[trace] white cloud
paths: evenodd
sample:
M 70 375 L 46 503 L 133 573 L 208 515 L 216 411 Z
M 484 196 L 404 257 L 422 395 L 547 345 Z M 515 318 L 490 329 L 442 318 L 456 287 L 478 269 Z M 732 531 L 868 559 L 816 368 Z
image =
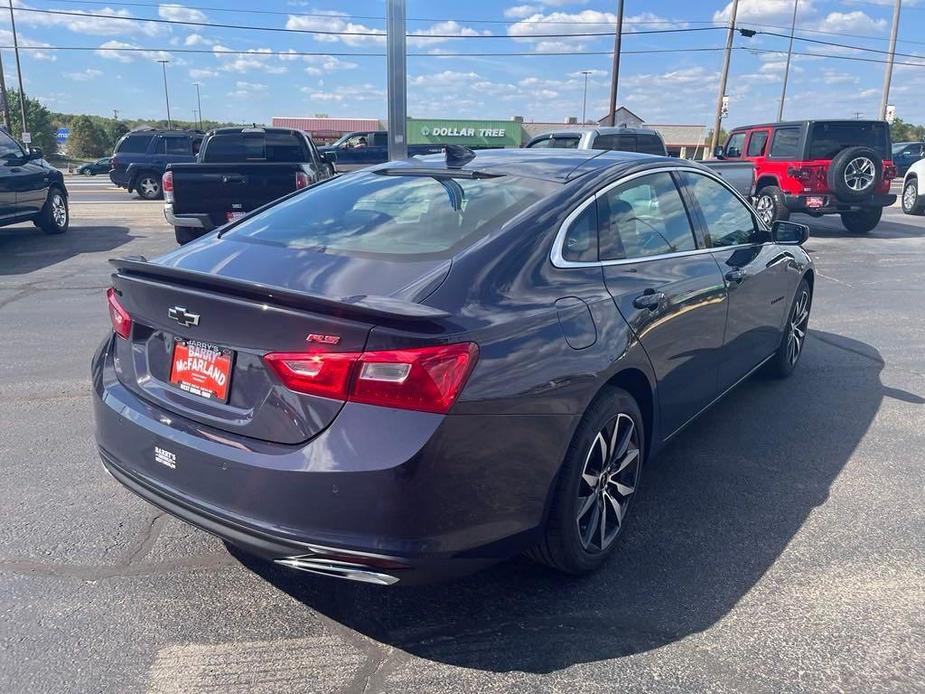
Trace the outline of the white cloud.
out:
M 844 33 L 881 33 L 886 31 L 888 24 L 887 19 L 880 19 L 876 20 L 861 11 L 853 11 L 848 13 L 832 12 L 828 14 L 818 24 L 819 30 Z
M 195 68 L 189 70 L 189 75 L 192 79 L 197 80 L 202 80 L 218 76 L 219 73 L 213 70 L 207 69 Z
M 121 41 L 112 40 L 102 43 L 96 52 L 100 57 L 124 63 L 129 63 L 138 57 L 142 57 L 152 61 L 157 60 L 170 60 L 170 54 L 164 51 L 144 50 L 143 51 L 133 50 L 141 47 L 134 44 Z
M 305 68 L 306 73 L 313 76 L 319 76 L 323 74 L 337 70 L 352 70 L 359 67 L 357 63 L 343 60 L 334 56 L 302 56 L 303 59 L 311 65 Z
M 373 101 L 382 101 L 385 97 L 385 91 L 370 83 L 353 85 L 341 85 L 330 91 L 322 92 L 310 87 L 303 87 L 299 90 L 308 95 L 312 101 L 335 103 Z
M 354 36 L 327 34 L 312 34 L 313 39 L 320 42 L 340 42 L 353 47 L 376 45 L 385 45 L 385 30 L 350 21 L 340 12 L 323 12 L 317 16 L 289 15 L 285 27 L 292 30 L 354 33 Z M 480 31 L 462 25 L 453 20 L 436 23 L 427 28 L 412 30 L 407 42 L 409 46 L 424 46 L 438 44 L 451 39 L 441 38 L 433 35 L 471 36 L 490 35 L 490 31 Z
M 52 47 L 50 44 L 28 37 L 17 31 L 17 38 L 21 45 L 25 45 L 41 47 Z M 28 53 L 29 57 L 38 60 L 53 61 L 57 60 L 55 54 L 51 52 L 38 50 L 30 50 Z M 13 45 L 12 31 L 6 29 L 0 29 L 0 41 L 5 45 Z
M 71 80 L 80 82 L 81 81 L 89 81 L 103 74 L 103 72 L 99 70 L 89 68 L 81 72 L 72 72 L 64 73 L 64 76 Z
M 789 25 L 793 15 L 794 0 L 740 0 L 737 11 L 737 22 L 774 23 L 784 23 Z M 798 17 L 803 18 L 814 15 L 816 11 L 812 0 L 800 0 Z M 731 11 L 731 2 L 721 10 L 715 12 L 713 16 L 714 21 L 722 23 L 728 22 Z
M 236 89 L 228 93 L 228 97 L 243 99 L 254 96 L 258 96 L 268 91 L 268 86 L 264 84 L 244 81 L 236 81 L 235 85 Z
M 158 15 L 162 18 L 174 21 L 197 22 L 204 22 L 208 19 L 206 14 L 196 9 L 186 7 L 180 4 L 171 3 L 169 4 L 161 4 L 158 8 Z
M 588 37 L 580 35 L 589 33 L 604 34 L 614 31 L 617 18 L 614 13 L 587 9 L 576 12 L 565 12 L 535 13 L 512 24 L 507 28 L 508 35 L 521 42 L 533 43 L 536 52 L 581 52 L 590 41 L 609 38 L 609 36 Z M 670 21 L 650 12 L 644 12 L 638 15 L 625 17 L 624 30 L 628 32 L 634 31 L 640 25 L 665 23 Z M 540 38 L 548 34 L 566 35 L 559 38 Z M 671 26 L 678 27 L 686 26 L 682 21 L 674 21 Z
M 17 24 L 25 26 L 48 27 L 60 27 L 79 34 L 87 35 L 110 36 L 143 35 L 154 36 L 161 33 L 161 27 L 155 23 L 131 21 L 127 19 L 135 16 L 126 10 L 117 10 L 107 7 L 94 9 L 92 15 L 106 15 L 106 17 L 87 16 L 92 13 L 68 7 L 66 15 L 58 15 L 27 12 L 20 12 L 17 16 Z M 26 8 L 30 6 L 20 2 L 16 6 Z
M 213 47 L 213 53 L 221 63 L 220 67 L 222 71 L 242 73 L 252 71 L 262 71 L 272 74 L 281 74 L 287 72 L 287 68 L 278 64 L 273 60 L 275 56 L 270 48 L 249 49 L 243 54 L 230 52 L 234 50 L 216 43 Z
M 536 5 L 516 5 L 518 6 L 513 6 L 504 10 L 504 16 L 507 18 L 521 19 L 530 16 L 539 12 L 541 8 Z
M 187 36 L 184 41 L 184 45 L 190 47 L 204 45 L 214 45 L 215 41 L 207 38 L 197 33 L 194 33 Z

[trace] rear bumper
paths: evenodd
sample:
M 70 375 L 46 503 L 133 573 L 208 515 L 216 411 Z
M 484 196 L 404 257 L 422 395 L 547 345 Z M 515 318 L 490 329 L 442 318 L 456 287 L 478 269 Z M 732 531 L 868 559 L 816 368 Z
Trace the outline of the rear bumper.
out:
M 395 410 L 348 403 L 328 428 L 307 443 L 291 446 L 248 439 L 180 417 L 138 397 L 116 379 L 109 352 L 112 337 L 98 351 L 92 367 L 96 439 L 104 465 L 119 482 L 154 505 L 257 556 L 314 573 L 382 584 L 428 582 L 469 573 L 510 556 L 537 542 L 550 492 L 574 423 L 573 416 L 447 416 Z M 165 450 L 172 466 L 163 462 Z
M 172 225 L 176 227 L 185 227 L 198 229 L 202 229 L 204 233 L 212 230 L 216 228 L 208 214 L 184 214 L 178 215 L 174 213 L 173 205 L 168 203 L 164 208 L 165 219 Z
M 117 186 L 123 188 L 127 188 L 129 183 L 126 172 L 115 169 L 111 169 L 109 172 L 109 177 L 112 183 Z
M 796 195 L 786 194 L 785 203 L 790 211 L 796 213 L 806 213 L 815 215 L 830 214 L 875 207 L 889 207 L 896 202 L 897 196 L 893 194 L 877 194 L 858 201 L 848 201 L 842 200 L 831 194 L 804 194 Z

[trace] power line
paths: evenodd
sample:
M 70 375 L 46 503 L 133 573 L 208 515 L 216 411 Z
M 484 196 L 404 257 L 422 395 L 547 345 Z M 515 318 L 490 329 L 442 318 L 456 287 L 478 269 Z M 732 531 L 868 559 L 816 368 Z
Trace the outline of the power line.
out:
M 349 37 L 366 37 L 385 38 L 384 30 L 362 31 L 339 31 L 316 29 L 298 29 L 282 27 L 272 27 L 158 18 L 133 17 L 93 13 L 18 7 L 16 11 L 48 15 L 113 20 L 124 22 L 135 22 L 174 25 L 254 31 Z M 528 39 L 614 37 L 615 31 L 601 32 L 551 33 L 523 35 L 493 34 L 483 35 L 438 34 L 434 33 L 416 33 L 406 34 L 409 38 L 428 39 Z M 722 27 L 686 27 L 673 29 L 640 30 L 632 32 L 627 35 L 666 34 L 711 31 Z M 329 19 L 336 16 L 327 15 Z
M 794 39 L 800 41 L 815 44 L 875 53 L 889 55 L 890 51 L 886 50 L 856 46 L 844 43 L 827 41 L 794 35 Z M 894 55 L 898 56 L 921 59 L 925 60 L 925 55 L 921 54 L 895 52 Z M 783 38 L 789 38 L 789 34 L 783 34 L 775 32 L 761 31 L 757 31 L 758 34 L 778 37 Z

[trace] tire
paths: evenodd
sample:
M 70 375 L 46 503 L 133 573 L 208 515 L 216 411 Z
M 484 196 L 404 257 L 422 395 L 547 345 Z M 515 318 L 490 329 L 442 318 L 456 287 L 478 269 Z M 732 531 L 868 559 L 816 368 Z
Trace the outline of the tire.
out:
M 925 195 L 920 195 L 919 192 L 916 178 L 913 178 L 905 183 L 902 195 L 902 209 L 905 214 L 914 215 L 925 215 Z
M 175 238 L 178 244 L 183 245 L 196 239 L 203 235 L 203 231 L 204 230 L 190 227 L 175 227 Z
M 778 186 L 765 186 L 756 195 L 755 207 L 759 217 L 769 228 L 773 222 L 780 220 L 785 221 L 789 219 L 790 215 L 790 211 L 786 204 L 783 191 Z
M 834 157 L 827 172 L 827 182 L 830 190 L 834 192 L 839 199 L 850 201 L 859 201 L 873 194 L 882 181 L 883 169 L 883 163 L 881 157 L 870 147 L 859 146 L 846 148 Z
M 843 225 L 849 231 L 855 233 L 867 233 L 874 229 L 880 221 L 883 213 L 883 208 L 879 207 L 865 208 L 855 211 L 843 212 L 840 214 Z
M 790 376 L 798 363 L 804 348 L 812 304 L 812 293 L 807 280 L 802 279 L 793 298 L 780 344 L 773 357 L 768 363 L 766 371 L 772 377 L 782 379 Z
M 137 191 L 140 197 L 146 200 L 156 200 L 162 198 L 161 182 L 160 178 L 154 174 L 146 172 L 138 175 L 132 187 Z
M 86 169 L 82 172 L 84 176 L 89 176 L 87 177 L 94 175 L 94 174 L 90 169 Z
M 630 394 L 620 388 L 606 387 L 589 407 L 575 432 L 556 482 L 542 541 L 527 553 L 530 558 L 565 573 L 581 574 L 596 570 L 613 552 L 623 534 L 632 499 L 639 484 L 641 468 L 645 458 L 645 433 L 643 420 L 638 405 Z M 616 426 L 617 444 L 612 446 L 614 426 Z M 602 529 L 599 518 L 603 510 L 605 522 Z M 605 472 L 609 463 L 611 472 L 609 478 Z
M 45 203 L 34 221 L 35 225 L 45 233 L 51 235 L 63 234 L 69 229 L 69 211 L 67 197 L 61 189 L 56 187 L 51 187 Z

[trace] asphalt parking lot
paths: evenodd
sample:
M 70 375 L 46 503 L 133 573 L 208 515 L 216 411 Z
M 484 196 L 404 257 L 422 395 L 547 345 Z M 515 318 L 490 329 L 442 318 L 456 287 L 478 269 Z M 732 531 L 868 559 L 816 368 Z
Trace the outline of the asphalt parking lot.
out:
M 813 220 L 809 248 L 819 270 L 809 340 L 797 372 L 785 383 L 753 378 L 685 431 L 649 468 L 622 551 L 600 573 L 583 579 L 563 578 L 519 559 L 455 583 L 431 587 L 385 589 L 315 578 L 231 554 L 221 542 L 151 508 L 106 475 L 95 454 L 89 393 L 89 359 L 109 327 L 105 301 L 110 256 L 137 254 L 153 257 L 175 245 L 159 204 L 136 200 L 99 177 L 72 184 L 72 227 L 67 235 L 49 238 L 27 225 L 0 230 L 0 691 L 445 692 L 503 691 L 923 691 L 925 679 L 925 217 L 911 218 L 892 207 L 871 235 L 851 236 L 833 219 Z

